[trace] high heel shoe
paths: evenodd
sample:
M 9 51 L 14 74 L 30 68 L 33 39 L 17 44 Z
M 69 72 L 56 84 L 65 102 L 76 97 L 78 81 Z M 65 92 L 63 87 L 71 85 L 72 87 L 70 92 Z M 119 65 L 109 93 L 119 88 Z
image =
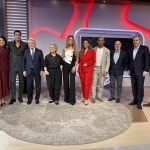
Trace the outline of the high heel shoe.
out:
M 7 104 L 3 103 L 2 102 L 1 106 L 5 106 Z
M 85 105 L 88 105 L 88 101 L 86 99 L 84 102 Z

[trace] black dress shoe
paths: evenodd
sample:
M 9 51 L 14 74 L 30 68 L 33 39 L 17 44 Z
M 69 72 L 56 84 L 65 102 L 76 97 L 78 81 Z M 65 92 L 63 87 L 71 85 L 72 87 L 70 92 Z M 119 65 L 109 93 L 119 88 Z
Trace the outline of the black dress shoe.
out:
M 139 109 L 142 109 L 142 106 L 141 105 L 137 105 L 138 110 Z
M 108 101 L 112 101 L 116 99 L 113 97 L 109 99 L 108 100 Z
M 146 103 L 148 104 L 143 104 L 144 107 L 150 107 L 150 103 Z
M 41 102 L 38 100 L 37 99 L 35 103 L 38 104 Z
M 69 100 L 64 100 L 64 102 L 69 103 Z
M 16 99 L 11 99 L 9 103 L 9 105 L 12 105 L 15 101 L 16 103 Z
M 31 101 L 27 101 L 27 105 L 30 105 L 31 103 Z
M 57 99 L 55 102 L 56 105 L 59 105 L 59 101 Z
M 21 103 L 23 103 L 23 99 L 22 98 L 18 98 L 18 101 Z
M 71 105 L 75 105 L 76 102 L 72 103 L 70 103 Z
M 116 103 L 120 103 L 120 99 L 118 97 L 116 100 Z
M 134 105 L 138 104 L 134 101 L 133 101 L 128 104 L 130 105 Z

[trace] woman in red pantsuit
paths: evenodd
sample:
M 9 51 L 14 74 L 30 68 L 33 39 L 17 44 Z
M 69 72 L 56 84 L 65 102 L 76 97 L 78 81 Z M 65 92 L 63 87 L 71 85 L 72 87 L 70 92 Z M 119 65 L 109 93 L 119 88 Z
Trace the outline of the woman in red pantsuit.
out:
M 9 95 L 9 52 L 7 48 L 6 49 L 7 42 L 5 37 L 1 36 L 0 37 L 0 106 L 4 106 L 5 104 L 5 100 L 4 98 Z
M 88 99 L 91 91 L 92 83 L 92 75 L 94 71 L 94 66 L 96 59 L 96 54 L 94 50 L 92 49 L 91 49 L 89 41 L 86 38 L 83 42 L 81 52 L 80 50 L 79 64 L 79 68 L 78 70 L 81 82 L 82 89 L 84 101 L 84 104 L 87 105 L 88 103 Z

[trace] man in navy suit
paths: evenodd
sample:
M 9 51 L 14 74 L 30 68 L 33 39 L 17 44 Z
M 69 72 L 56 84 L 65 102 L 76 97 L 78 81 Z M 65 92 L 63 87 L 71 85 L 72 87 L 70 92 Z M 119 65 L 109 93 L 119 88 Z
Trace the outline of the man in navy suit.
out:
M 110 56 L 110 66 L 109 71 L 110 79 L 110 83 L 111 99 L 110 97 L 109 101 L 116 100 L 117 103 L 120 103 L 121 94 L 122 90 L 122 86 L 123 76 L 124 70 L 126 66 L 126 52 L 122 50 L 121 49 L 121 45 L 122 45 L 120 41 L 116 41 L 114 45 L 115 49 L 115 51 L 111 51 Z
M 35 81 L 36 94 L 35 97 L 36 104 L 39 104 L 39 100 L 41 91 L 41 76 L 43 72 L 44 66 L 44 61 L 43 52 L 40 50 L 36 48 L 36 43 L 34 39 L 32 38 L 31 37 L 28 41 L 28 44 L 29 48 L 25 51 L 23 61 L 23 66 L 24 64 L 23 70 L 24 68 L 23 74 L 26 78 L 27 76 L 27 89 L 28 101 L 27 103 L 28 105 L 32 103 L 33 97 L 33 91 L 34 87 L 33 86 Z
M 145 77 L 147 74 L 149 70 L 149 50 L 147 46 L 145 46 L 141 45 L 141 40 L 139 36 L 134 36 L 133 38 L 133 42 L 134 48 L 132 50 L 128 52 L 128 66 L 129 74 L 131 77 L 132 90 L 133 96 L 133 101 L 128 105 L 137 105 L 138 110 L 139 109 L 142 109 L 141 103 L 143 102 L 144 92 L 144 81 Z

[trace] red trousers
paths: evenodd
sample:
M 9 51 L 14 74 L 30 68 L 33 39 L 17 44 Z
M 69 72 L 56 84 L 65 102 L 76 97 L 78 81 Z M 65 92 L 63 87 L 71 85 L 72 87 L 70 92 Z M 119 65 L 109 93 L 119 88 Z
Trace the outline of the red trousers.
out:
M 81 85 L 82 86 L 83 98 L 86 100 L 88 100 L 91 90 L 92 84 L 92 76 L 93 72 L 83 72 L 78 75 L 80 75 Z

